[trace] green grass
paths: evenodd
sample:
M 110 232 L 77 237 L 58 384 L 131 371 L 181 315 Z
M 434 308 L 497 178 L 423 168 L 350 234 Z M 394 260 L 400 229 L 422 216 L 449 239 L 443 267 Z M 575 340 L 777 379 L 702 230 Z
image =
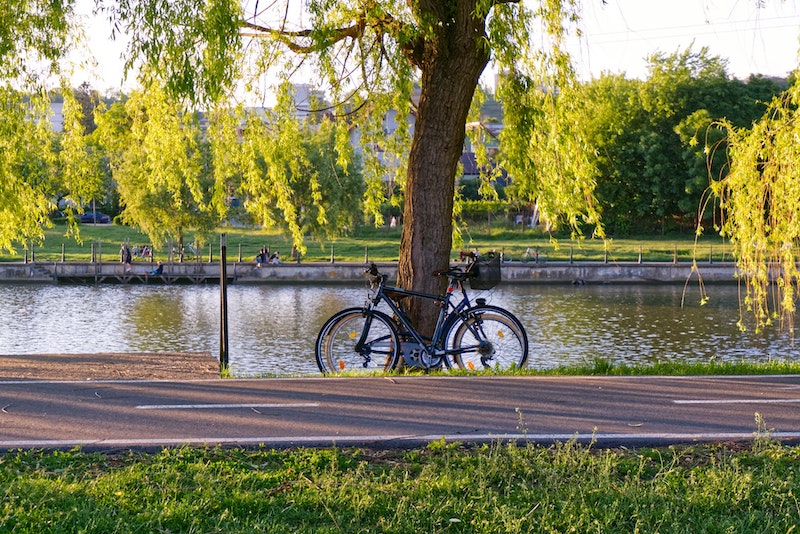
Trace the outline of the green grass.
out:
M 525 374 L 565 376 L 597 375 L 606 376 L 640 376 L 645 375 L 656 376 L 660 375 L 677 376 L 706 375 L 763 375 L 800 374 L 800 362 L 775 360 L 760 362 L 734 361 L 711 361 L 702 363 L 690 362 L 660 362 L 636 365 L 615 364 L 603 359 L 596 359 L 583 365 L 567 366 L 544 370 L 522 370 Z
M 388 374 L 392 375 L 432 375 L 441 374 L 463 376 L 640 376 L 745 375 L 781 375 L 800 374 L 800 362 L 785 360 L 774 360 L 759 362 L 735 361 L 685 362 L 661 362 L 642 364 L 617 364 L 600 358 L 578 365 L 573 365 L 542 369 L 525 368 L 519 369 L 469 371 L 456 369 L 427 371 L 417 368 L 403 367 Z M 332 378 L 341 377 L 382 376 L 387 374 L 376 371 L 375 373 L 347 372 L 325 375 Z M 254 375 L 246 378 L 268 378 L 287 375 Z
M 555 240 L 539 231 L 495 223 L 491 225 L 476 225 L 465 232 L 463 247 L 454 247 L 452 257 L 457 258 L 459 249 L 504 252 L 507 258 L 514 260 L 526 260 L 526 249 L 538 255 L 540 261 L 604 261 L 686 262 L 731 261 L 730 246 L 718 237 L 704 237 L 696 244 L 693 235 L 631 237 L 622 239 L 612 239 L 606 242 L 594 239 L 574 241 L 565 236 Z M 116 261 L 121 243 L 127 241 L 134 245 L 150 244 L 147 236 L 130 227 L 115 225 L 80 225 L 81 243 L 66 236 L 66 225 L 58 223 L 47 231 L 44 243 L 34 247 L 33 258 L 37 261 L 59 261 L 63 258 L 67 261 L 90 261 L 93 251 L 105 261 Z M 335 261 L 397 261 L 401 229 L 361 227 L 352 236 L 319 242 L 309 238 L 306 242 L 307 252 L 302 261 L 311 262 L 330 262 L 332 255 Z M 225 228 L 217 231 L 227 233 L 227 254 L 229 259 L 238 260 L 240 252 L 243 261 L 252 261 L 261 247 L 268 247 L 273 251 L 278 250 L 285 261 L 289 259 L 292 246 L 289 240 L 279 232 L 250 228 Z M 23 261 L 26 257 L 25 247 L 19 246 L 16 254 L 0 253 L 0 261 Z M 210 247 L 215 260 L 219 258 L 219 238 L 211 239 Z M 202 260 L 209 260 L 209 242 L 202 247 Z M 166 246 L 156 252 L 156 258 L 166 258 L 169 250 Z M 191 231 L 185 235 L 185 243 L 192 243 L 195 237 Z M 32 258 L 29 250 L 26 256 Z
M 798 522 L 800 485 L 800 447 L 781 445 L 770 438 L 769 422 L 754 414 L 752 442 L 637 449 L 601 449 L 572 441 L 545 446 L 517 441 L 470 446 L 440 441 L 412 450 L 345 449 L 179 448 L 155 452 L 90 453 L 79 451 L 16 451 L 0 455 L 0 531 L 15 533 L 83 532 L 241 533 L 260 532 L 368 533 L 444 532 L 463 533 L 527 532 L 792 532 Z M 683 364 L 658 364 L 654 366 L 616 366 L 598 359 L 583 367 L 558 368 L 544 374 L 672 374 L 799 373 L 800 365 L 792 362 Z M 520 429 L 526 429 L 528 414 L 519 410 Z
M 780 446 L 761 433 L 750 446 L 733 449 L 715 445 L 633 450 L 599 450 L 572 442 L 545 447 L 528 444 L 496 443 L 472 448 L 441 442 L 411 450 L 324 449 L 266 450 L 180 448 L 153 453 L 93 454 L 79 452 L 15 452 L 0 456 L 0 529 L 5 532 L 46 534 L 60 532 L 104 533 L 117 532 L 208 533 L 299 532 L 330 533 L 379 532 L 384 533 L 615 532 L 789 532 L 796 528 L 800 487 L 800 448 Z

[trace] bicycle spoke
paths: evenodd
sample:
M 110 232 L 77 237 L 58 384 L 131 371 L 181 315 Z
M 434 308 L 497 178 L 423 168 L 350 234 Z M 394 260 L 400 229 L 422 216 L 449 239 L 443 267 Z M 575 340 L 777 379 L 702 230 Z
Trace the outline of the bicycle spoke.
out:
M 375 311 L 368 321 L 363 309 L 350 309 L 339 313 L 330 319 L 321 329 L 316 346 L 317 363 L 321 371 L 325 373 L 389 371 L 395 367 L 399 358 L 397 337 L 391 320 Z
M 528 347 L 527 338 L 521 325 L 510 313 L 500 308 L 492 307 L 483 307 L 470 312 L 465 321 L 456 322 L 448 337 L 448 342 L 452 352 L 454 362 L 459 368 L 468 370 L 491 369 L 506 369 L 524 366 L 527 361 Z

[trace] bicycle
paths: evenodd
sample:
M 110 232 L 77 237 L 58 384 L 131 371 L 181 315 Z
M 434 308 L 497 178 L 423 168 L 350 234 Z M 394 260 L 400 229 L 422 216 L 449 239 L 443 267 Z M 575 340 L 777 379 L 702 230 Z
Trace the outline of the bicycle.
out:
M 407 366 L 420 367 L 427 370 L 445 367 L 472 370 L 524 367 L 528 357 L 528 339 L 523 325 L 512 313 L 500 307 L 487 304 L 484 298 L 476 298 L 473 305 L 463 283 L 469 279 L 471 289 L 489 289 L 501 281 L 499 257 L 493 257 L 488 261 L 474 260 L 465 271 L 458 266 L 434 274 L 447 277 L 448 285 L 444 295 L 430 294 L 387 285 L 387 275 L 379 273 L 374 262 L 366 271 L 372 292 L 364 306 L 345 309 L 333 315 L 321 328 L 315 346 L 316 363 L 323 373 L 392 371 L 397 367 L 402 359 Z M 423 337 L 413 326 L 401 302 L 404 297 L 422 297 L 441 307 L 432 338 Z M 376 309 L 382 303 L 387 305 L 392 315 Z

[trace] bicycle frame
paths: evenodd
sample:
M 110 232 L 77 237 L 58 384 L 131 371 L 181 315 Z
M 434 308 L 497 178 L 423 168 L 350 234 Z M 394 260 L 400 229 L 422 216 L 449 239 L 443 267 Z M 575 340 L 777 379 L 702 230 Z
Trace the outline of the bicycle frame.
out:
M 461 281 L 452 277 L 448 276 L 448 287 L 445 295 L 437 295 L 385 285 L 386 275 L 379 275 L 378 285 L 374 295 L 365 308 L 366 318 L 365 329 L 356 345 L 356 350 L 361 351 L 364 347 L 364 341 L 371 324 L 371 313 L 384 301 L 394 314 L 396 321 L 405 330 L 401 333 L 411 337 L 416 344 L 430 356 L 442 358 L 455 351 L 448 351 L 443 345 L 442 338 L 450 327 L 449 319 L 455 315 L 461 316 L 463 311 L 471 307 L 471 303 Z M 418 297 L 433 301 L 438 304 L 441 308 L 434 331 L 429 344 L 415 329 L 402 307 L 395 302 L 396 296 L 403 297 Z M 452 298 L 456 290 L 460 290 L 461 298 L 457 303 L 453 303 Z M 449 366 L 449 361 L 445 358 L 445 364 Z

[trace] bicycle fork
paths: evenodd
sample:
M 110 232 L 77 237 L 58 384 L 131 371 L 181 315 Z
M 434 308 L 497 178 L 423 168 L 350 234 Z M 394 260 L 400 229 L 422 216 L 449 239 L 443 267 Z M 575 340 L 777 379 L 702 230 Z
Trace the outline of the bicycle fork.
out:
M 364 311 L 365 319 L 364 326 L 355 347 L 355 351 L 359 353 L 364 358 L 362 365 L 365 369 L 368 367 L 371 360 L 371 353 L 372 351 L 371 346 L 367 346 L 366 340 L 370 332 L 373 315 L 368 311 Z
M 468 323 L 467 324 L 468 329 L 472 332 L 478 342 L 476 348 L 477 352 L 480 356 L 481 364 L 485 367 L 490 367 L 489 363 L 494 357 L 495 351 L 494 344 L 488 338 L 483 328 L 483 320 L 479 314 L 475 314 L 472 324 Z

